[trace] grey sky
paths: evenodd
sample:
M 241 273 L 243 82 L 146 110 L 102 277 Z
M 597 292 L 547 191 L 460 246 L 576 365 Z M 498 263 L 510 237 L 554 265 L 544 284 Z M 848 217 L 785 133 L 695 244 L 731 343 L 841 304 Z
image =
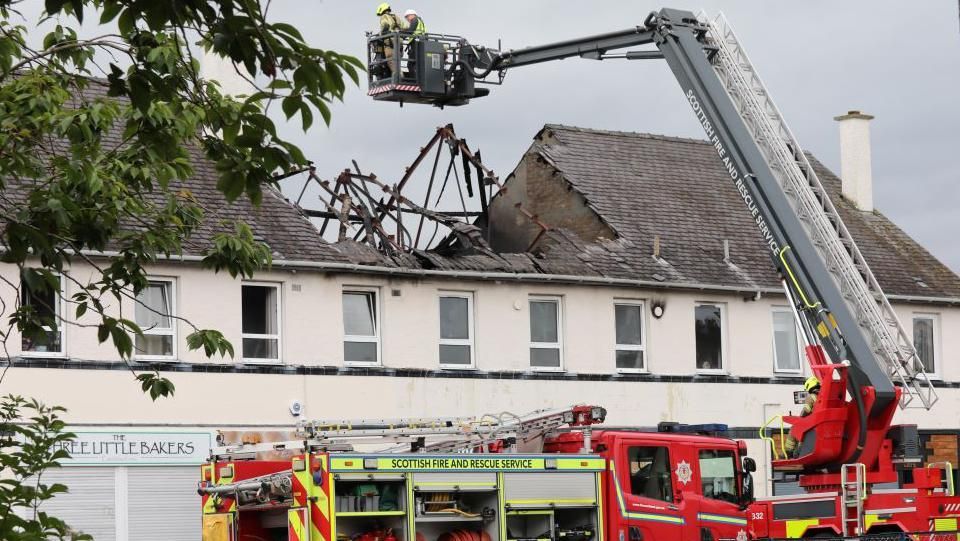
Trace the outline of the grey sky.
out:
M 960 86 L 960 34 L 956 0 L 924 1 L 922 11 L 910 1 L 760 0 L 716 1 L 700 0 L 671 6 L 726 13 L 801 144 L 839 173 L 838 135 L 833 116 L 856 108 L 877 116 L 872 127 L 875 203 L 881 210 L 954 270 L 960 270 L 960 252 L 954 245 L 960 226 L 956 125 L 960 125 L 960 109 L 955 102 Z M 493 87 L 490 95 L 465 107 L 444 109 L 374 102 L 365 96 L 366 84 L 349 92 L 344 104 L 336 105 L 331 128 L 317 127 L 305 135 L 293 125 L 285 133 L 299 140 L 323 176 L 330 179 L 353 158 L 382 178 L 397 178 L 436 127 L 452 121 L 458 133 L 483 150 L 485 162 L 505 179 L 544 122 L 702 138 L 702 133 L 664 62 L 591 61 L 572 59 L 514 70 L 503 87 Z M 650 1 L 490 0 L 475 2 L 448 0 L 419 0 L 394 3 L 395 11 L 413 7 L 423 16 L 429 31 L 463 35 L 474 43 L 515 48 L 639 25 L 648 12 L 665 4 Z M 375 27 L 375 1 L 339 0 L 274 0 L 270 16 L 295 23 L 311 43 L 361 57 L 365 54 L 363 31 Z

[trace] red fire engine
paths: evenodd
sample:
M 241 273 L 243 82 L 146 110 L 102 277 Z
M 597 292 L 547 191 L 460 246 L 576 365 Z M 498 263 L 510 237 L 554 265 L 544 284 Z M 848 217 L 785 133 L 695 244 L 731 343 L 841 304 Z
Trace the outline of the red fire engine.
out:
M 747 522 L 743 512 L 752 495 L 753 460 L 745 457 L 745 443 L 702 433 L 724 431 L 723 425 L 688 426 L 664 423 L 655 431 L 594 428 L 607 414 L 601 406 L 577 406 L 569 409 L 537 412 L 522 416 L 503 414 L 472 419 L 460 418 L 336 421 L 318 421 L 300 425 L 301 439 L 281 442 L 225 445 L 214 450 L 211 462 L 203 466 L 199 491 L 202 496 L 204 541 L 256 540 L 327 541 L 354 539 L 360 541 L 644 541 L 675 539 L 744 539 Z

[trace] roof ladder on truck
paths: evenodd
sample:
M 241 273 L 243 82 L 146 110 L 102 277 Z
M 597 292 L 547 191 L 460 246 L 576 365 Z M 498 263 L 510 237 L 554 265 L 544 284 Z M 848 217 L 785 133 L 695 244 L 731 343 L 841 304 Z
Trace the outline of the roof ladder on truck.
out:
M 811 165 L 770 96 L 727 20 L 722 14 L 711 21 L 702 13 L 697 18 L 708 27 L 707 37 L 716 50 L 711 63 L 751 134 L 766 159 L 789 201 L 838 286 L 850 310 L 855 316 L 876 355 L 885 365 L 890 377 L 902 387 L 901 407 L 906 407 L 913 399 L 919 399 L 923 407 L 929 408 L 938 398 L 912 342 L 868 266 Z
M 843 535 L 862 535 L 865 531 L 864 508 L 864 501 L 867 497 L 866 486 L 866 466 L 860 463 L 842 465 L 841 474 L 841 523 L 844 530 Z M 851 533 L 850 524 L 854 525 L 855 529 Z
M 402 453 L 407 452 L 449 453 L 454 452 L 489 452 L 494 445 L 496 452 L 538 452 L 544 436 L 564 426 L 574 427 L 583 432 L 586 453 L 590 448 L 590 426 L 604 422 L 607 410 L 598 406 L 578 405 L 571 407 L 539 410 L 523 415 L 504 412 L 473 417 L 445 417 L 427 418 L 311 420 L 299 423 L 297 433 L 302 439 L 282 442 L 267 442 L 255 444 L 231 444 L 223 442 L 212 453 L 215 457 L 247 458 L 259 452 L 283 450 L 299 450 L 354 451 L 357 444 L 372 452 Z M 365 448 L 373 445 L 375 449 Z

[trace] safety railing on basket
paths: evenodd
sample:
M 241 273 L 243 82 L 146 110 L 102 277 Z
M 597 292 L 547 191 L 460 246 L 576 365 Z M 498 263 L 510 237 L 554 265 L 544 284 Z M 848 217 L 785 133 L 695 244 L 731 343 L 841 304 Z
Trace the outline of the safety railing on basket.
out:
M 784 441 L 786 436 L 786 432 L 783 421 L 783 415 L 777 415 L 766 421 L 759 431 L 760 439 L 765 442 L 768 442 L 775 460 L 779 460 L 782 458 L 787 458 L 787 454 L 784 445 Z M 767 435 L 769 425 L 775 421 L 779 421 L 779 439 L 780 453 L 777 452 L 777 443 L 774 438 Z

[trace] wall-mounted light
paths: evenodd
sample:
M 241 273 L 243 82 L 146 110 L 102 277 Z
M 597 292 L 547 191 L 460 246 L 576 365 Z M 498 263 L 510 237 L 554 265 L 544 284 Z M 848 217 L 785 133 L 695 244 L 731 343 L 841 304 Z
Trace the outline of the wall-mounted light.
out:
M 651 302 L 651 313 L 655 319 L 660 319 L 664 315 L 665 309 L 665 301 L 662 299 L 656 299 Z

